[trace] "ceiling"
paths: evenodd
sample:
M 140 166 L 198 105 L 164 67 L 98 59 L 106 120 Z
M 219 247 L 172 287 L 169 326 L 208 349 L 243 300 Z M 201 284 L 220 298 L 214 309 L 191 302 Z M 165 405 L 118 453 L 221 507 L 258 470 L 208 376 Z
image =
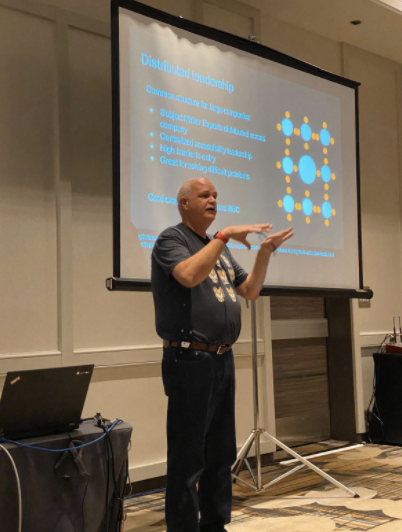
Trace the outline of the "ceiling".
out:
M 246 3 L 261 10 L 264 14 L 339 42 L 345 42 L 393 60 L 402 63 L 402 0 L 261 0 L 242 0 Z M 354 26 L 349 23 L 353 20 L 361 20 L 362 24 Z

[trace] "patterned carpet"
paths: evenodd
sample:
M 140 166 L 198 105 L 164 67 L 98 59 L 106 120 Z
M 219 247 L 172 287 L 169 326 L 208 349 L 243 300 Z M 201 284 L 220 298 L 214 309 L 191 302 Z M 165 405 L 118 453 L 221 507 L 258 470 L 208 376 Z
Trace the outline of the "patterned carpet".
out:
M 304 469 L 284 479 L 264 492 L 256 493 L 241 483 L 234 484 L 234 501 L 231 524 L 227 526 L 228 532 L 245 532 L 254 531 L 265 532 L 312 532 L 355 531 L 402 532 L 402 448 L 376 445 L 366 445 L 358 448 L 314 458 L 312 462 L 359 494 L 359 499 L 350 498 L 342 491 L 330 484 L 310 470 Z M 166 530 L 164 519 L 164 492 L 147 495 L 128 500 L 126 506 L 127 517 L 124 532 L 162 532 Z M 263 468 L 263 484 L 268 482 L 288 469 L 284 466 L 277 463 Z M 242 471 L 241 476 L 250 481 L 250 477 L 247 471 Z M 320 449 L 315 446 L 313 453 Z

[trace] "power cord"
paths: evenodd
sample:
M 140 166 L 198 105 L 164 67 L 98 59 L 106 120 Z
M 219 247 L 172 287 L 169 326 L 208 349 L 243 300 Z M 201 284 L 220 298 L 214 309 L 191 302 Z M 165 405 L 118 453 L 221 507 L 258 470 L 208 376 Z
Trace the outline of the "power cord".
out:
M 112 496 L 116 498 L 119 502 L 123 502 L 126 498 L 124 495 L 125 488 L 129 474 L 128 459 L 126 462 L 126 473 L 121 494 L 120 492 L 116 478 L 114 452 L 112 440 L 109 433 L 108 427 L 112 422 L 105 418 L 98 412 L 94 417 L 94 418 L 98 427 L 104 431 L 106 438 L 105 444 L 106 448 L 105 456 L 106 460 L 107 483 L 106 486 L 106 510 L 105 514 L 106 520 L 106 532 L 109 532 L 109 493 L 110 473 L 110 469 L 112 469 L 111 475 L 114 488 Z M 120 522 L 124 517 L 124 513 L 120 504 L 119 517 Z M 132 491 L 131 480 L 130 482 L 130 491 L 127 498 L 131 495 Z
M 22 528 L 22 503 L 21 488 L 19 476 L 17 468 L 14 460 L 9 452 L 5 447 L 0 444 L 0 448 L 5 452 L 11 462 L 14 471 L 17 484 L 18 493 L 19 509 L 18 528 L 18 532 L 21 532 Z
M 110 453 L 107 453 L 107 467 L 109 467 L 108 462 L 109 464 L 109 456 L 111 457 L 112 477 L 114 485 L 116 498 L 121 502 L 123 502 L 131 496 L 132 492 L 131 480 L 130 483 L 130 492 L 126 495 L 124 495 L 125 487 L 128 479 L 130 480 L 129 474 L 128 459 L 126 462 L 126 470 L 125 481 L 124 479 L 122 494 L 120 492 L 116 478 L 115 473 L 115 465 L 113 445 L 109 432 L 105 432 L 107 436 L 107 440 Z M 107 430 L 104 428 L 103 426 L 103 430 Z
M 369 442 L 374 444 L 383 443 L 385 438 L 385 431 L 384 426 L 379 409 L 376 398 L 376 392 L 377 382 L 376 373 L 374 370 L 373 381 L 373 391 L 367 411 L 367 431 Z M 379 424 L 381 429 L 381 441 L 374 441 L 372 437 L 372 430 L 371 432 L 374 417 Z M 384 353 L 384 347 L 386 342 L 390 339 L 394 338 L 394 334 L 387 334 L 384 338 L 377 350 L 377 354 Z M 381 357 L 378 365 L 377 376 L 379 376 L 381 363 Z
M 0 442 L 11 443 L 22 447 L 40 451 L 58 453 L 62 452 L 71 451 L 71 448 L 57 449 L 51 449 L 25 444 L 18 441 L 11 440 L 3 437 L 1 437 Z M 81 445 L 75 447 L 75 449 L 80 449 L 91 445 L 101 440 L 107 436 L 106 432 L 96 439 Z M 114 427 L 122 422 L 122 420 L 117 419 L 107 428 L 107 432 L 110 432 Z

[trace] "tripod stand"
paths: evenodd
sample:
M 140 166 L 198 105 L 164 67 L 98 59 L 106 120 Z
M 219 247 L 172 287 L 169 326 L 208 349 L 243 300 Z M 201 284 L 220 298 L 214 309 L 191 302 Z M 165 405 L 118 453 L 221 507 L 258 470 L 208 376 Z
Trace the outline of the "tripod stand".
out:
M 355 498 L 360 496 L 342 484 L 297 453 L 260 427 L 259 410 L 258 383 L 257 350 L 257 332 L 256 309 L 256 302 L 252 300 L 251 307 L 252 347 L 252 364 L 253 386 L 254 426 L 250 435 L 240 450 L 235 463 L 232 469 L 232 478 L 245 484 L 257 492 L 266 490 L 265 489 L 305 467 L 309 468 L 325 479 Z M 261 473 L 261 460 L 260 439 L 262 435 L 292 456 L 301 463 L 297 466 L 264 485 L 262 484 Z M 254 474 L 247 458 L 253 444 L 255 444 L 256 476 Z M 238 476 L 240 471 L 244 462 L 253 480 L 253 484 Z

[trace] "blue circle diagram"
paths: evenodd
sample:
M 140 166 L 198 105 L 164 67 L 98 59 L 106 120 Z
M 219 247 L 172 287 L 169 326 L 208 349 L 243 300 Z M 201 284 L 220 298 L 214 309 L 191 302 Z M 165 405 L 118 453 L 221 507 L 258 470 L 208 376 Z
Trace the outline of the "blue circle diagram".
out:
M 328 183 L 330 181 L 331 177 L 331 173 L 330 169 L 327 165 L 323 165 L 321 168 L 321 176 L 324 182 Z
M 329 202 L 327 202 L 327 201 L 323 203 L 321 209 L 322 209 L 322 213 L 324 217 L 324 218 L 328 219 L 331 217 L 332 213 L 332 208 Z
M 320 139 L 321 143 L 325 146 L 328 146 L 330 143 L 330 135 L 327 129 L 322 129 L 320 133 Z
M 282 121 L 282 125 L 281 123 L 283 133 L 287 136 L 291 136 L 293 133 L 293 125 L 290 119 L 286 118 L 285 117 Z
M 302 203 L 302 207 L 303 211 L 306 216 L 310 216 L 312 214 L 313 210 L 313 206 L 312 202 L 309 198 L 305 198 Z
M 304 141 L 308 141 L 311 139 L 312 133 L 310 126 L 308 124 L 304 123 L 301 127 L 301 135 Z
M 285 196 L 283 200 L 283 204 L 284 210 L 288 213 L 289 213 L 293 212 L 295 204 L 293 199 L 292 196 L 288 195 L 286 196 Z
M 303 182 L 309 185 L 313 183 L 316 177 L 316 166 L 314 161 L 311 157 L 307 155 L 303 155 L 300 159 L 298 167 L 300 176 Z
M 291 158 L 289 157 L 285 157 L 282 162 L 282 165 L 283 169 L 286 174 L 291 174 L 293 171 L 293 162 Z

